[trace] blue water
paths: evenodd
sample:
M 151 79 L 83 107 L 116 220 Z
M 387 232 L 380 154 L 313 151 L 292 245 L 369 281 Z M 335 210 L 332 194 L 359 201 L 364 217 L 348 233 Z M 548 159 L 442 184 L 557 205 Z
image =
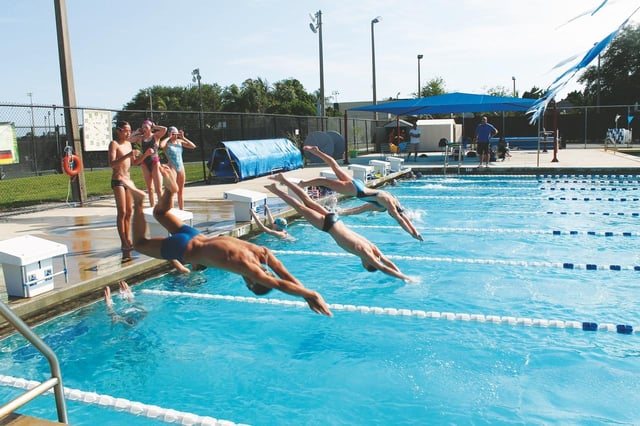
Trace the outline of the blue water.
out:
M 463 314 L 639 326 L 640 292 L 637 287 L 639 201 L 638 183 L 622 183 L 612 177 L 581 183 L 522 177 L 460 178 L 429 177 L 387 188 L 399 197 L 425 238 L 422 244 L 408 236 L 386 213 L 343 217 L 344 222 L 375 243 L 416 283 L 405 283 L 382 274 L 365 272 L 357 259 L 342 252 L 327 235 L 298 220 L 289 226 L 295 241 L 283 241 L 259 235 L 253 242 L 267 245 L 306 286 L 320 292 L 333 308 L 334 318 L 319 317 L 296 299 L 275 291 L 260 299 L 251 297 L 238 276 L 214 269 L 184 277 L 168 274 L 134 287 L 137 302 L 148 312 L 136 325 L 112 324 L 102 300 L 36 328 L 60 357 L 65 387 L 233 422 L 259 425 L 428 424 L 635 424 L 640 417 L 640 343 L 637 332 L 625 336 L 614 331 L 517 325 L 470 320 Z M 19 337 L 12 337 L 2 342 L 0 374 L 42 381 L 49 374 L 46 362 Z M 70 422 L 75 425 L 156 425 L 162 421 L 81 402 L 68 401 Z M 53 397 L 44 397 L 20 411 L 55 420 Z M 426 317 L 419 312 L 461 314 L 452 320 Z M 341 305 L 413 310 L 381 309 L 377 314 Z M 1 387 L 2 401 L 17 393 L 12 387 Z M 115 297 L 116 308 L 125 309 L 128 303 Z M 266 299 L 289 302 L 281 304 L 254 303 Z M 357 200 L 342 202 L 341 209 L 359 204 Z M 212 295 L 230 296 L 228 300 L 202 297 Z M 587 263 L 598 267 L 587 271 Z

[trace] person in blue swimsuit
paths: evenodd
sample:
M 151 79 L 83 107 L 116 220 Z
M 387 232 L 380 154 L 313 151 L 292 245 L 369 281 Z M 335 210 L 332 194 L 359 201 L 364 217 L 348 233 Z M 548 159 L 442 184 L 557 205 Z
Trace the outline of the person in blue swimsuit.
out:
M 306 191 L 286 178 L 283 174 L 278 174 L 269 178 L 284 185 L 295 193 L 297 198 L 282 190 L 274 183 L 264 187 L 279 197 L 306 219 L 314 227 L 328 233 L 342 249 L 359 257 L 364 268 L 371 272 L 380 271 L 388 275 L 410 282 L 411 278 L 403 274 L 395 264 L 390 260 L 372 243 L 362 236 L 349 229 L 339 218 L 337 214 L 331 212 L 310 198 Z
M 168 130 L 169 136 L 161 140 L 159 145 L 160 149 L 164 152 L 168 160 L 168 165 L 176 171 L 176 180 L 178 185 L 177 200 L 179 209 L 184 211 L 184 198 L 183 194 L 186 177 L 182 156 L 184 148 L 191 149 L 195 149 L 196 145 L 184 136 L 184 131 L 182 130 L 178 131 L 177 127 L 171 126 Z
M 134 249 L 141 253 L 154 258 L 172 260 L 229 271 L 241 275 L 247 287 L 256 295 L 263 295 L 274 289 L 303 298 L 314 312 L 332 317 L 330 309 L 320 294 L 304 287 L 286 268 L 268 248 L 228 236 L 207 237 L 194 228 L 187 225 L 170 212 L 174 195 L 178 190 L 174 170 L 163 164 L 160 169 L 164 179 L 165 189 L 158 203 L 154 209 L 154 217 L 171 235 L 167 237 L 146 238 L 146 223 L 143 208 L 146 195 L 144 191 L 137 189 L 130 180 L 125 182 L 134 199 L 132 230 Z
M 304 146 L 304 149 L 323 160 L 326 164 L 330 166 L 333 172 L 336 176 L 337 180 L 321 177 L 300 181 L 299 184 L 302 187 L 315 186 L 323 186 L 344 195 L 354 196 L 366 202 L 364 205 L 355 208 L 342 211 L 340 214 L 345 215 L 357 214 L 368 211 L 372 211 L 387 212 L 391 217 L 395 219 L 402 228 L 414 238 L 423 241 L 422 237 L 405 213 L 405 211 L 395 196 L 385 191 L 368 188 L 361 180 L 352 178 L 341 168 L 334 158 L 321 151 L 317 146 Z

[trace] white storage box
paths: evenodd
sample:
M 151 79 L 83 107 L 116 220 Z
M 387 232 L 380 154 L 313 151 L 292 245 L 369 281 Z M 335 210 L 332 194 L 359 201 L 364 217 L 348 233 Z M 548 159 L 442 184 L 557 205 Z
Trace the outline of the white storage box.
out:
M 387 157 L 386 159 L 390 164 L 390 168 L 391 172 L 396 172 L 400 171 L 403 167 L 404 159 L 397 157 Z
M 156 220 L 153 215 L 153 207 L 148 207 L 143 210 L 144 212 L 145 220 L 147 224 L 147 232 L 150 237 L 165 237 L 171 234 L 161 225 Z M 193 215 L 191 212 L 182 210 L 176 208 L 172 208 L 169 213 L 171 213 L 190 226 L 193 226 Z
M 378 160 L 370 160 L 369 163 L 370 166 L 373 166 L 374 172 L 375 174 L 379 174 L 383 177 L 387 175 L 389 173 L 390 169 L 390 162 L 386 161 Z
M 330 169 L 320 170 L 320 175 L 321 177 L 333 180 L 338 180 L 338 179 L 335 173 Z
M 224 192 L 224 198 L 233 202 L 235 217 L 236 221 L 251 221 L 252 218 L 250 212 L 251 209 L 256 210 L 257 207 L 266 204 L 267 194 L 261 192 L 239 189 Z
M 14 238 L 0 242 L 0 262 L 2 266 L 8 295 L 18 297 L 31 297 L 54 289 L 54 277 L 61 274 L 65 274 L 65 282 L 67 282 L 67 273 L 66 256 L 68 250 L 66 245 L 53 242 L 37 237 L 27 235 Z M 59 256 L 63 256 L 63 270 L 54 273 L 53 258 Z
M 362 182 L 366 182 L 368 180 L 367 178 L 369 174 L 373 172 L 373 168 L 372 166 L 360 165 L 350 165 L 349 168 L 353 173 L 353 177 L 362 181 Z

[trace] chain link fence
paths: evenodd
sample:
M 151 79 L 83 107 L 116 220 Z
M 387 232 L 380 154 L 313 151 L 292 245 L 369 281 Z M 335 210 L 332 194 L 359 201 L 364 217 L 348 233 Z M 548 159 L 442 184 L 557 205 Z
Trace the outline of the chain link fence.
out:
M 135 130 L 148 118 L 163 126 L 174 126 L 185 131 L 185 135 L 197 145 L 197 150 L 185 150 L 183 156 L 185 163 L 201 162 L 205 171 L 212 154 L 222 141 L 280 138 L 288 138 L 301 147 L 308 134 L 317 131 L 336 131 L 346 138 L 350 150 L 362 153 L 380 152 L 381 146 L 380 129 L 388 120 L 344 117 L 321 117 L 234 113 L 186 111 L 133 111 L 97 110 L 110 113 L 112 127 L 116 120 L 127 120 Z M 4 209 L 17 185 L 8 185 L 12 179 L 28 179 L 19 186 L 25 199 L 38 200 L 38 193 L 28 193 L 46 185 L 49 181 L 59 183 L 63 173 L 61 161 L 67 146 L 75 146 L 68 133 L 67 113 L 76 114 L 80 134 L 76 137 L 83 141 L 84 109 L 66 109 L 61 106 L 0 104 L 0 129 L 9 127 L 15 130 L 16 159 L 7 158 L 6 147 L 0 146 L 0 179 L 4 185 L 0 185 L 0 210 Z M 603 144 L 608 129 L 622 127 L 632 130 L 636 123 L 633 119 L 638 112 L 635 105 L 563 108 L 554 112 L 550 107 L 540 124 L 549 131 L 557 125 L 564 143 Z M 528 117 L 522 114 L 494 114 L 491 119 L 504 136 L 532 136 L 536 134 L 536 128 L 528 123 Z M 88 150 L 84 144 L 81 156 L 84 168 L 88 171 L 109 168 L 106 147 L 104 151 Z M 452 116 L 463 123 L 463 135 L 473 135 L 479 118 Z M 206 180 L 206 176 L 187 176 L 189 181 Z M 88 186 L 87 193 L 96 194 Z

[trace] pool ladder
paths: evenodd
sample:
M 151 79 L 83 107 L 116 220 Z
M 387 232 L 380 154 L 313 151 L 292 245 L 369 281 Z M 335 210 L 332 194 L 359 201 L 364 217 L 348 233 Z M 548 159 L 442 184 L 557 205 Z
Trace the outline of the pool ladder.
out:
M 35 334 L 31 328 L 4 303 L 0 302 L 0 314 L 35 347 L 46 357 L 49 363 L 51 371 L 51 378 L 32 388 L 8 403 L 0 407 L 0 420 L 24 405 L 47 392 L 53 388 L 59 423 L 68 424 L 66 404 L 64 397 L 63 387 L 60 366 L 57 357 L 53 351 L 40 337 Z

